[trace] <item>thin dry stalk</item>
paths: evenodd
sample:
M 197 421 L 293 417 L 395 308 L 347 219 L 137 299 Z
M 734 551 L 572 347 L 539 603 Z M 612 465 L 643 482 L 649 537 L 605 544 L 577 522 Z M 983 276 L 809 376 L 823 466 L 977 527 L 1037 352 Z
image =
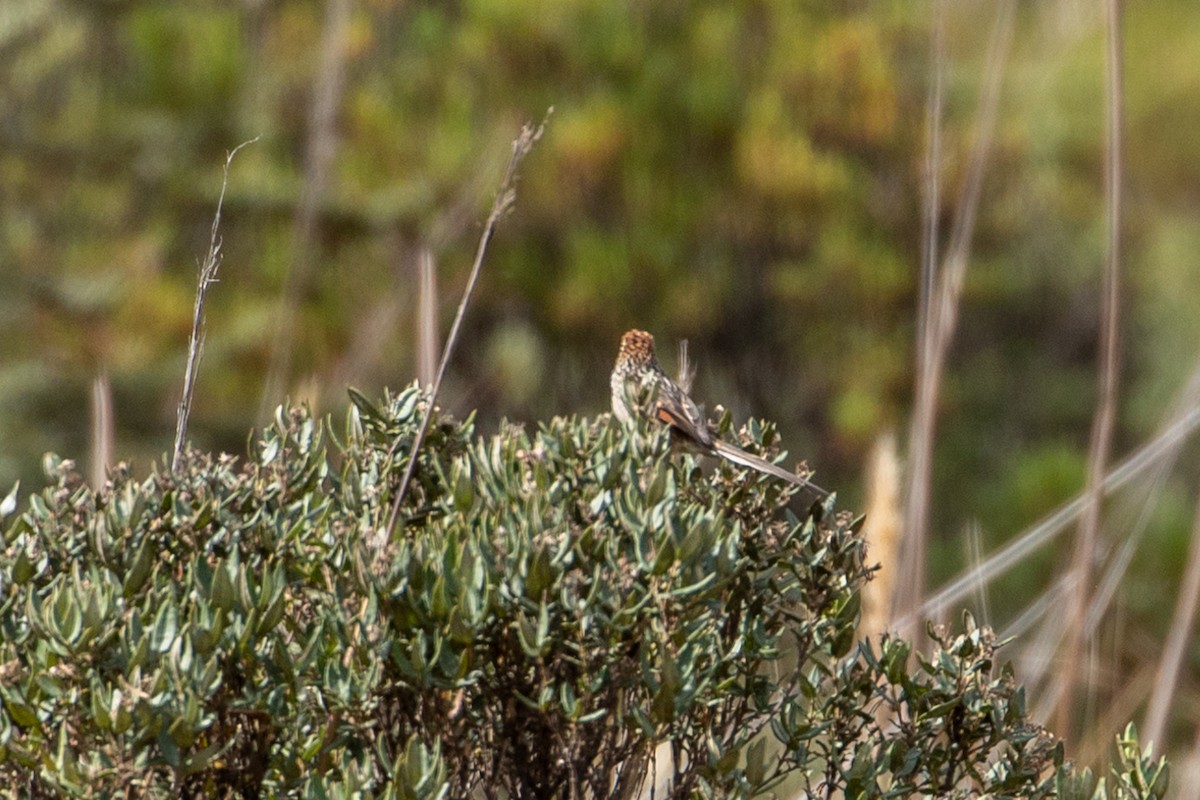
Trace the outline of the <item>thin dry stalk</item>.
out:
M 1058 649 L 1062 636 L 1063 615 L 1048 613 L 1052 609 L 1060 608 L 1069 587 L 1061 579 L 1049 588 L 1002 632 L 1000 639 L 1020 638 L 1020 646 L 1015 655 L 1019 665 L 1018 673 L 1032 695 L 1036 687 L 1040 687 Z M 1027 632 L 1041 621 L 1040 625 L 1032 635 Z M 1041 689 L 1036 690 L 1037 697 L 1041 695 Z
M 1145 530 L 1144 525 L 1131 534 L 1122 544 L 1115 557 L 1110 560 L 1097 590 L 1091 594 L 1083 616 L 1081 639 L 1085 642 L 1089 652 L 1087 663 L 1088 676 L 1094 675 L 1097 669 L 1094 656 L 1095 646 L 1092 638 L 1106 614 L 1128 570 L 1137 544 Z M 1035 710 L 1035 718 L 1040 722 L 1045 722 L 1051 713 L 1056 713 L 1070 681 L 1061 664 L 1061 660 L 1055 664 L 1055 669 L 1045 689 L 1039 693 L 1040 700 Z M 1061 615 L 1056 621 L 1058 634 L 1055 640 L 1055 651 L 1060 648 L 1067 635 L 1067 628 L 1074 624 L 1073 618 L 1068 615 Z M 1068 572 L 1062 581 L 1062 596 L 1069 603 L 1078 590 L 1075 584 L 1079 578 L 1072 572 Z M 1030 682 L 1040 682 L 1045 675 L 1037 671 L 1024 673 Z
M 944 0 L 933 0 L 930 49 L 932 56 L 933 74 L 927 99 L 926 128 L 927 146 L 923 180 L 923 220 L 921 246 L 921 269 L 918 293 L 917 335 L 922 347 L 926 345 L 928 335 L 929 309 L 934 290 L 938 257 L 940 206 L 940 175 L 942 152 L 941 139 L 945 65 L 945 17 Z M 922 360 L 918 359 L 917 367 L 922 366 Z
M 933 0 L 930 40 L 933 79 L 930 83 L 927 101 L 927 148 L 923 190 L 923 217 L 920 274 L 918 289 L 916 361 L 915 366 L 915 406 L 909 434 L 908 486 L 904 514 L 901 558 L 894 567 L 904 579 L 900 582 L 892 579 L 891 584 L 897 595 L 891 599 L 889 612 L 909 609 L 919 601 L 924 591 L 927 542 L 927 519 L 929 498 L 935 409 L 930 390 L 933 333 L 931 310 L 936 282 L 939 244 L 941 137 L 943 82 L 945 67 L 945 10 L 943 0 Z
M 988 591 L 988 582 L 982 579 L 980 572 L 983 563 L 982 530 L 978 522 L 972 522 L 968 526 L 964 542 L 966 553 L 966 562 L 973 570 L 975 577 L 974 591 L 976 608 L 980 609 L 979 617 L 983 624 L 990 625 L 991 621 L 990 607 Z
M 1166 725 L 1184 657 L 1186 647 L 1191 638 L 1197 607 L 1200 602 L 1200 502 L 1196 509 L 1188 557 L 1183 576 L 1183 585 L 1178 595 L 1173 617 L 1162 656 L 1159 663 L 1153 691 L 1141 733 L 1146 741 L 1158 743 L 1161 751 L 1165 741 Z
M 462 322 L 480 274 L 483 258 L 496 226 L 503 215 L 509 211 L 515 200 L 515 183 L 518 166 L 542 135 L 552 107 L 541 124 L 535 127 L 527 123 L 513 142 L 510 159 L 495 196 L 492 207 L 479 240 L 473 265 L 448 336 L 426 408 L 416 436 L 412 444 L 407 464 L 393 502 L 386 527 L 376 546 L 381 547 L 392 537 L 402 504 L 411 481 L 422 444 L 428 429 L 448 363 L 456 345 Z
M 1173 784 L 1181 787 L 1177 800 L 1200 800 L 1200 729 L 1197 729 L 1191 750 L 1186 759 L 1179 759 L 1172 764 L 1172 777 L 1178 776 Z M 1161 754 L 1165 750 L 1161 746 L 1156 749 Z
M 438 355 L 439 344 L 437 336 L 437 277 L 433 252 L 429 246 L 425 245 L 420 248 L 418 261 L 417 349 L 418 379 L 422 386 L 431 386 L 434 381 Z
M 1141 663 L 1128 674 L 1119 674 L 1113 688 L 1114 696 L 1104 704 L 1102 713 L 1098 715 L 1097 723 L 1089 726 L 1082 732 L 1075 759 L 1079 764 L 1098 763 L 1112 745 L 1114 737 L 1132 717 L 1151 689 L 1155 668 L 1152 663 Z M 1139 730 L 1139 739 L 1145 744 L 1151 740 Z M 1161 753 L 1162 749 L 1156 748 Z
M 949 343 L 953 337 L 983 182 L 997 120 L 1003 75 L 1015 24 L 1015 0 L 1005 0 L 997 9 L 988 51 L 984 90 L 980 98 L 978 134 L 973 144 L 945 259 L 936 280 L 918 352 L 916 397 L 909 443 L 909 478 L 904 530 L 905 543 L 897 609 L 909 611 L 919 603 L 925 592 L 930 481 L 937 401 Z M 916 639 L 920 639 L 920 629 L 915 626 L 903 632 Z M 932 251 L 936 243 L 930 242 L 927 250 Z
M 194 304 L 192 327 L 190 336 L 183 392 L 177 412 L 177 422 L 172 461 L 172 471 L 177 469 L 183 454 L 188 423 L 192 405 L 199 364 L 203 348 L 205 333 L 204 308 L 209 287 L 216 282 L 222 257 L 221 252 L 222 243 L 218 233 L 224 196 L 227 188 L 229 169 L 234 156 L 244 147 L 258 141 L 258 136 L 239 145 L 228 153 L 223 169 L 222 183 L 216 210 L 211 227 L 209 249 L 199 269 L 197 291 Z
M 94 489 L 98 490 L 103 486 L 107 476 L 107 468 L 112 463 L 115 435 L 111 384 L 106 372 L 102 370 L 93 382 L 91 402 L 91 462 L 90 466 L 91 484 Z
M 1153 509 L 1162 493 L 1179 449 L 1178 444 L 1172 450 L 1171 457 L 1158 460 L 1147 483 L 1144 499 L 1139 501 L 1135 519 L 1126 525 L 1123 521 L 1116 528 L 1127 533 L 1113 557 L 1106 557 L 1105 570 L 1089 600 L 1082 625 L 1082 639 L 1089 643 L 1106 618 L 1150 521 Z M 1041 685 L 1050 669 L 1052 656 L 1061 650 L 1067 626 L 1074 623 L 1068 615 L 1048 613 L 1050 609 L 1059 609 L 1077 590 L 1074 584 L 1079 576 L 1069 570 L 1060 576 L 1051 587 L 1004 632 L 1003 637 L 1016 636 L 1044 615 L 1042 630 L 1034 644 L 1026 648 L 1021 673 L 1029 686 Z M 1067 682 L 1060 664 L 1055 664 L 1055 668 L 1042 689 L 1037 692 L 1040 701 L 1034 711 L 1035 719 L 1042 722 L 1056 710 Z M 1096 672 L 1094 659 L 1088 659 L 1089 674 Z M 1082 496 L 1078 499 L 1081 508 L 1086 499 Z
M 1081 494 L 1065 504 L 1028 529 L 976 567 L 967 570 L 950 581 L 905 617 L 897 620 L 897 626 L 910 626 L 935 608 L 953 606 L 969 596 L 979 580 L 991 581 L 1020 563 L 1032 553 L 1049 542 L 1079 517 L 1086 500 Z M 1194 407 L 1173 420 L 1153 439 L 1133 453 L 1108 473 L 1103 482 L 1105 496 L 1115 492 L 1148 470 L 1174 460 L 1183 444 L 1200 426 L 1200 408 Z
M 900 469 L 895 436 L 889 433 L 878 438 L 870 454 L 866 488 L 866 509 L 863 536 L 867 544 L 867 556 L 872 563 L 878 563 L 880 567 L 862 589 L 862 613 L 858 630 L 858 638 L 872 638 L 888 630 L 892 623 L 892 602 L 897 572 L 897 556 L 902 515 L 900 500 Z
M 1090 640 L 1106 617 L 1132 561 L 1133 556 L 1149 525 L 1153 510 L 1164 489 L 1180 447 L 1172 448 L 1172 457 L 1158 460 L 1148 480 L 1144 498 L 1139 503 L 1135 521 L 1118 525 L 1118 529 L 1127 532 L 1115 555 L 1107 559 L 1104 573 L 1090 597 L 1082 625 L 1084 642 Z M 1002 638 L 1017 637 L 1043 617 L 1042 629 L 1034 643 L 1025 647 L 1021 673 L 1028 686 L 1040 686 L 1048 673 L 1053 655 L 1061 650 L 1061 644 L 1065 637 L 1067 624 L 1073 622 L 1068 615 L 1048 613 L 1062 607 L 1077 590 L 1074 584 L 1078 577 L 1074 572 L 1066 571 L 1002 633 Z M 1065 686 L 1065 677 L 1061 669 L 1056 668 L 1046 687 L 1037 693 L 1040 699 L 1034 716 L 1040 721 L 1045 720 L 1056 708 Z M 1081 510 L 1086 499 L 1080 495 L 1079 502 Z
M 338 147 L 337 115 L 344 89 L 346 50 L 344 46 L 350 15 L 350 0 L 328 0 L 316 68 L 302 187 L 297 208 L 292 238 L 292 257 L 281 302 L 278 328 L 272 343 L 272 351 L 259 410 L 259 419 L 265 419 L 271 407 L 278 401 L 288 377 L 295 340 L 297 310 L 316 260 L 315 234 L 320 203 L 326 192 L 330 171 Z
M 1108 235 L 1108 251 L 1103 277 L 1103 302 L 1100 319 L 1101 359 L 1099 377 L 1099 401 L 1093 421 L 1089 451 L 1086 497 L 1087 501 L 1077 535 L 1072 568 L 1079 577 L 1072 599 L 1067 641 L 1064 648 L 1063 675 L 1066 682 L 1056 713 L 1056 730 L 1060 736 L 1070 736 L 1078 664 L 1082 649 L 1086 646 L 1082 624 L 1091 584 L 1091 572 L 1099 531 L 1103 492 L 1102 483 L 1110 452 L 1115 418 L 1118 386 L 1120 221 L 1121 217 L 1121 122 L 1123 114 L 1120 13 L 1118 0 L 1106 2 L 1107 43 L 1106 102 L 1107 141 L 1105 165 Z

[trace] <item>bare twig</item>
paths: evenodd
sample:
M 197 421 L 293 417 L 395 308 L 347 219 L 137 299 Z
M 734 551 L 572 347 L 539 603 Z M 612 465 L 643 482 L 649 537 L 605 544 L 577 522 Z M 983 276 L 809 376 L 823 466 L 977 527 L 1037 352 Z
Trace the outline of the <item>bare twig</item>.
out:
M 258 136 L 239 145 L 228 153 L 223 169 L 222 184 L 210 232 L 210 245 L 206 256 L 199 269 L 198 284 L 193 313 L 193 320 L 189 343 L 183 392 L 177 412 L 177 422 L 171 470 L 177 470 L 182 457 L 197 375 L 204 342 L 204 309 L 208 288 L 216 281 L 222 257 L 221 252 L 222 243 L 218 233 L 224 196 L 227 188 L 229 169 L 234 156 L 244 147 L 258 141 Z
M 1108 252 L 1103 275 L 1103 295 L 1100 316 L 1100 343 L 1099 396 L 1091 430 L 1086 489 L 1087 502 L 1082 514 L 1075 544 L 1072 568 L 1078 578 L 1072 600 L 1062 671 L 1066 683 L 1057 707 L 1055 728 L 1059 736 L 1070 736 L 1076 677 L 1081 650 L 1086 646 L 1083 623 L 1091 585 L 1091 573 L 1100 524 L 1104 475 L 1110 455 L 1118 388 L 1120 219 L 1121 215 L 1121 126 L 1123 101 L 1121 87 L 1121 32 L 1118 0 L 1107 0 L 1107 91 L 1105 181 L 1107 206 Z
M 399 514 L 400 509 L 410 484 L 447 367 L 458 337 L 462 322 L 480 274 L 483 258 L 498 222 L 511 208 L 515 200 L 515 184 L 517 168 L 542 135 L 552 107 L 541 124 L 535 127 L 527 123 L 513 142 L 510 159 L 495 196 L 492 207 L 479 240 L 472 268 L 442 353 L 442 356 L 422 420 L 412 444 L 405 470 L 394 498 L 384 534 L 379 541 L 380 546 L 391 539 Z

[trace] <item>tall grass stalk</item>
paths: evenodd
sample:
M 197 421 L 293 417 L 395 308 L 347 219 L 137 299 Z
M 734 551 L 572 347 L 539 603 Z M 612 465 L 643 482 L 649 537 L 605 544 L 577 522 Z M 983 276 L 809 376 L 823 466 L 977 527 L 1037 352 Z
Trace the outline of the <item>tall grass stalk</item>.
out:
M 893 592 L 888 611 L 909 611 L 924 593 L 928 504 L 930 495 L 931 464 L 936 392 L 930 394 L 931 363 L 934 356 L 931 310 L 936 279 L 939 248 L 941 135 L 945 64 L 945 0 L 933 0 L 930 33 L 931 72 L 926 115 L 926 157 L 923 180 L 921 257 L 918 296 L 915 359 L 914 411 L 909 431 L 907 483 L 900 547 L 893 555 L 900 555 L 895 564 L 884 564 L 883 568 L 899 574 L 890 581 Z
M 1108 671 L 1106 689 L 1111 690 L 1112 697 L 1099 706 L 1096 721 L 1081 732 L 1073 760 L 1081 764 L 1102 762 L 1112 745 L 1114 733 L 1121 731 L 1138 710 L 1152 690 L 1156 667 L 1152 661 L 1145 661 L 1128 670 Z M 1155 751 L 1160 755 L 1165 755 L 1162 749 L 1163 741 L 1155 740 Z M 1151 740 L 1139 730 L 1139 740 L 1148 745 Z
M 1187 645 L 1191 639 L 1197 608 L 1200 603 L 1200 502 L 1197 503 L 1186 566 L 1184 570 L 1182 587 L 1177 596 L 1172 621 L 1166 641 L 1166 645 L 1159 661 L 1142 733 L 1146 740 L 1159 743 L 1160 747 L 1164 743 L 1167 723 Z
M 975 605 L 980 611 L 979 619 L 985 624 L 990 626 L 992 622 L 988 590 L 988 582 L 978 576 L 984 560 L 983 551 L 983 536 L 981 527 L 976 520 L 968 524 L 964 537 L 964 548 L 966 552 L 966 562 L 974 571 L 977 577 L 973 591 L 975 598 Z
M 199 267 L 197 290 L 194 303 L 192 324 L 185 373 L 183 393 L 177 411 L 177 420 L 172 462 L 172 471 L 178 469 L 184 450 L 188 423 L 192 406 L 200 359 L 202 354 L 205 335 L 205 306 L 208 290 L 217 280 L 222 257 L 221 250 L 222 243 L 218 233 L 223 203 L 228 183 L 229 168 L 235 155 L 244 147 L 258 141 L 258 136 L 239 145 L 227 154 L 224 166 L 221 188 L 210 232 L 210 244 L 204 260 Z
M 1123 100 L 1121 86 L 1121 32 L 1118 0 L 1106 0 L 1106 135 L 1105 174 L 1108 250 L 1103 276 L 1100 321 L 1100 362 L 1098 376 L 1098 403 L 1093 420 L 1089 449 L 1085 505 L 1080 520 L 1071 567 L 1078 577 L 1071 600 L 1070 620 L 1062 661 L 1062 674 L 1066 683 L 1056 711 L 1056 729 L 1060 736 L 1068 737 L 1074 717 L 1074 698 L 1081 653 L 1086 644 L 1083 623 L 1091 589 L 1091 572 L 1095 555 L 1102 510 L 1103 480 L 1110 454 L 1115 419 L 1118 388 L 1121 185 L 1121 125 Z
M 1190 752 L 1186 759 L 1180 759 L 1177 767 L 1173 764 L 1173 776 L 1178 775 L 1177 779 L 1172 783 L 1180 788 L 1177 800 L 1200 800 L 1200 728 L 1196 729 Z M 1162 752 L 1162 745 L 1158 744 L 1158 750 Z
M 890 628 L 892 621 L 892 605 L 897 577 L 897 553 L 899 549 L 902 514 L 900 497 L 901 476 L 895 435 L 888 433 L 878 438 L 870 454 L 866 483 L 866 506 L 863 536 L 867 544 L 867 556 L 871 564 L 879 564 L 880 568 L 862 588 L 862 613 L 858 630 L 860 638 L 874 637 Z
M 496 226 L 515 201 L 515 182 L 519 165 L 542 135 L 551 110 L 544 121 L 535 127 L 527 123 L 513 142 L 509 161 L 494 198 L 492 207 L 479 240 L 472 268 L 445 345 L 426 409 L 411 448 L 403 475 L 395 495 L 386 525 L 376 545 L 381 548 L 392 537 L 403 501 L 412 478 L 421 446 L 425 437 L 450 357 L 453 353 L 465 314 L 480 274 L 483 258 Z
M 437 300 L 437 279 L 435 262 L 432 250 L 428 245 L 422 245 L 419 250 L 418 256 L 417 331 L 417 371 L 418 379 L 423 386 L 432 386 L 435 378 L 438 361 L 439 342 L 437 336 L 438 325 Z
M 337 117 L 344 91 L 347 55 L 346 38 L 352 10 L 350 0 L 327 0 L 325 17 L 318 48 L 318 62 L 314 78 L 302 182 L 292 234 L 292 253 L 280 305 L 279 316 L 258 415 L 260 420 L 265 420 L 271 408 L 281 399 L 291 367 L 291 361 L 296 342 L 296 322 L 299 306 L 317 257 L 315 251 L 318 245 L 316 231 L 321 201 L 327 190 L 331 169 L 338 145 Z
M 90 428 L 91 432 L 91 452 L 90 475 L 92 488 L 98 490 L 103 487 L 107 474 L 107 469 L 111 465 L 115 446 L 114 417 L 111 385 L 106 371 L 102 370 L 92 383 Z
M 904 530 L 904 547 L 897 608 L 909 623 L 899 630 L 920 642 L 920 628 L 912 611 L 925 594 L 928 511 L 930 496 L 930 478 L 937 403 L 948 348 L 954 334 L 982 187 L 997 121 L 1001 89 L 1015 24 L 1016 0 L 1004 0 L 998 5 L 990 39 L 982 93 L 977 111 L 978 124 L 963 185 L 960 190 L 946 255 L 938 273 L 918 354 L 916 398 L 909 444 L 909 479 Z
M 969 568 L 927 598 L 914 612 L 897 620 L 897 625 L 911 625 L 937 607 L 953 607 L 971 595 L 978 580 L 993 580 L 1024 561 L 1029 555 L 1052 540 L 1077 519 L 1085 502 L 1083 496 L 1077 496 L 1022 533 L 980 564 Z M 1104 479 L 1103 486 L 1106 495 L 1113 493 L 1148 470 L 1174 460 L 1183 444 L 1200 426 L 1200 407 L 1194 407 L 1173 420 L 1153 439 L 1134 452 L 1109 472 Z

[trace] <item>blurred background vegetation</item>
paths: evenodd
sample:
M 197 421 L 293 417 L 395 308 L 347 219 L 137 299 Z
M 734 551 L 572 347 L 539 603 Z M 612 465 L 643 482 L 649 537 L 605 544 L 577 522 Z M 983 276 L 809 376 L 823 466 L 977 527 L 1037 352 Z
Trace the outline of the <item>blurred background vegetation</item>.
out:
M 345 388 L 401 387 L 417 375 L 417 288 L 421 252 L 435 261 L 440 334 L 447 330 L 510 142 L 521 123 L 555 108 L 545 137 L 524 165 L 516 206 L 495 237 L 441 401 L 462 414 L 477 407 L 482 426 L 607 410 L 609 371 L 621 332 L 636 325 L 655 332 L 669 363 L 675 339 L 690 339 L 700 400 L 777 421 L 785 443 L 852 507 L 862 507 L 865 456 L 881 433 L 906 434 L 912 399 L 933 4 L 894 0 L 613 3 L 606 0 L 381 0 L 169 2 L 162 0 L 0 0 L 0 485 L 38 486 L 42 452 L 87 459 L 91 384 L 102 373 L 110 380 L 117 456 L 143 471 L 171 447 L 199 261 L 205 252 L 227 151 L 257 136 L 232 164 L 221 229 L 225 262 L 209 300 L 207 341 L 190 431 L 197 446 L 243 454 L 248 430 L 287 396 L 338 414 L 347 404 Z M 1043 0 L 1017 5 L 958 324 L 941 392 L 932 489 L 930 580 L 934 587 L 966 565 L 969 526 L 991 551 L 1081 491 L 1096 389 L 1100 276 L 1105 254 L 1103 9 L 1099 1 Z M 1114 458 L 1130 453 L 1161 425 L 1200 352 L 1200 69 L 1200 8 L 1188 0 L 1144 0 L 1125 9 L 1125 172 L 1121 380 Z M 1096 672 L 1079 712 L 1102 744 L 1112 741 L 1104 706 L 1123 682 L 1157 662 L 1187 549 L 1199 464 L 1188 454 L 1147 502 L 1108 516 L 1107 537 L 1119 543 L 1138 517 L 1147 524 L 1094 649 Z M 945 4 L 939 222 L 949 233 L 978 127 L 989 37 L 1004 2 L 963 0 Z M 1069 537 L 1031 556 L 975 607 L 1000 628 L 1044 593 L 1070 552 Z M 1170 732 L 1174 746 L 1190 750 L 1200 719 L 1200 648 L 1190 647 Z

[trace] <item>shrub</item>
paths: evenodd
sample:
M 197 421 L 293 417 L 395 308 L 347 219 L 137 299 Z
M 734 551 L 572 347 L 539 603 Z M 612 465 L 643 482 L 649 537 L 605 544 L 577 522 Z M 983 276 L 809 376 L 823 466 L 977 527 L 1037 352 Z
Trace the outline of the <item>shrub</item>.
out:
M 489 438 L 476 438 L 470 421 L 435 417 L 393 540 L 380 546 L 380 533 L 427 399 L 412 387 L 378 406 L 356 392 L 341 441 L 302 408 L 282 410 L 243 460 L 191 451 L 175 474 L 157 470 L 140 482 L 121 467 L 98 492 L 86 486 L 68 461 L 46 459 L 51 482 L 5 530 L 0 579 L 0 780 L 9 796 L 516 798 L 636 797 L 651 781 L 664 781 L 670 797 L 742 797 L 804 789 L 810 796 L 897 797 L 924 794 L 1009 797 L 1092 796 L 1098 781 L 1063 766 L 1061 745 L 1026 717 L 1023 695 L 1007 669 L 995 666 L 996 641 L 968 618 L 959 635 L 933 630 L 936 650 L 913 667 L 905 641 L 855 642 L 858 587 L 870 577 L 857 521 L 828 502 L 806 506 L 789 485 L 722 465 L 704 469 L 689 456 L 676 455 L 662 430 L 626 430 L 608 420 L 553 419 L 532 433 L 510 424 Z M 1115 797 L 1162 797 L 1166 767 L 1142 757 L 1132 730 L 1124 746 Z M 774 427 L 754 421 L 739 433 L 748 449 L 774 453 Z

